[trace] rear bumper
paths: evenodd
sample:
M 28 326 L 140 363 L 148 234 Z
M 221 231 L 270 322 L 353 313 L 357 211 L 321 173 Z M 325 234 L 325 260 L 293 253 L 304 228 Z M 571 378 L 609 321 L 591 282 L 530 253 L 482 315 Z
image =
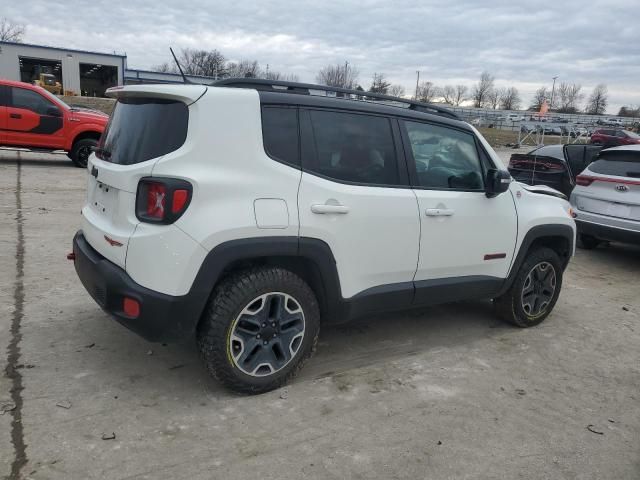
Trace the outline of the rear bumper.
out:
M 172 296 L 156 292 L 141 286 L 133 281 L 123 269 L 106 259 L 91 247 L 80 230 L 73 239 L 74 264 L 77 273 L 86 290 L 101 308 L 112 315 L 120 323 L 149 341 L 158 342 L 174 342 L 193 337 L 206 297 L 201 299 L 202 293 L 192 293 L 182 296 Z M 133 298 L 140 303 L 140 315 L 136 318 L 128 317 L 123 310 L 123 301 L 125 297 Z
M 576 223 L 579 235 L 580 234 L 590 235 L 599 239 L 604 240 L 616 241 L 633 244 L 640 244 L 640 231 L 624 229 L 607 225 L 589 222 L 576 219 Z

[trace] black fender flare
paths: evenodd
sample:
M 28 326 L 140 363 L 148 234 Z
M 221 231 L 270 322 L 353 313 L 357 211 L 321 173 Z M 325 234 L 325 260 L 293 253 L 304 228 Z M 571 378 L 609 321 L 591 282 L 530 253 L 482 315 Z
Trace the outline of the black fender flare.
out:
M 536 241 L 540 241 L 546 238 L 562 238 L 566 240 L 568 244 L 568 250 L 561 257 L 563 264 L 563 270 L 566 268 L 574 250 L 575 236 L 574 231 L 569 225 L 559 224 L 547 224 L 532 227 L 525 235 L 512 265 L 509 273 L 497 297 L 503 294 L 510 288 L 522 265 L 530 248 Z
M 250 262 L 262 259 L 284 258 L 292 262 L 299 260 L 311 262 L 320 276 L 320 281 L 316 288 L 322 288 L 321 296 L 318 300 L 323 302 L 321 309 L 331 316 L 338 315 L 342 297 L 339 277 L 335 259 L 331 250 L 327 243 L 318 239 L 304 237 L 284 236 L 269 236 L 233 240 L 221 243 L 208 252 L 196 276 L 188 294 L 195 304 L 194 308 L 197 313 L 194 326 L 199 322 L 208 300 L 216 285 L 225 274 L 229 267 L 244 261 Z

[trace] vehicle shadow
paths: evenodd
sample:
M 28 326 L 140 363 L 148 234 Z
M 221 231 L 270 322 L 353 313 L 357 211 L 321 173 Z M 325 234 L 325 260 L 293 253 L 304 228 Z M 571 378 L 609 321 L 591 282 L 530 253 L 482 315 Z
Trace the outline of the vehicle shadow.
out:
M 342 374 L 347 371 L 392 361 L 401 361 L 424 352 L 450 348 L 473 343 L 484 338 L 520 331 L 496 319 L 490 301 L 475 301 L 442 305 L 405 312 L 371 316 L 341 325 L 323 325 L 316 354 L 309 360 L 296 378 L 293 384 Z M 209 376 L 198 357 L 195 342 L 166 345 L 148 343 L 114 322 L 105 314 L 99 314 L 95 320 L 105 326 L 100 331 L 101 338 L 97 338 L 95 329 L 91 338 L 85 338 L 87 343 L 98 342 L 102 345 L 100 360 L 86 367 L 116 381 L 116 388 L 141 394 L 154 392 L 161 383 L 163 395 L 179 394 L 184 395 L 201 396 L 204 388 L 205 393 L 220 398 L 234 396 Z M 128 374 L 124 380 L 119 376 L 125 362 Z M 91 357 L 86 355 L 86 361 L 91 362 Z
M 589 257 L 591 261 L 595 261 L 623 271 L 636 271 L 640 270 L 640 245 L 633 245 L 614 242 L 610 242 L 600 246 L 592 250 L 577 249 L 577 255 L 581 256 L 584 255 Z

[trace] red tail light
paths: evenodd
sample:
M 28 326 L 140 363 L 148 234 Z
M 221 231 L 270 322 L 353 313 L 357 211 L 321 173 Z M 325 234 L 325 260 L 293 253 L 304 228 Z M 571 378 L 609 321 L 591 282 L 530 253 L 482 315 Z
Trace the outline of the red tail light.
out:
M 138 301 L 134 299 L 128 297 L 124 297 L 123 302 L 123 311 L 126 316 L 133 318 L 137 318 L 140 314 L 140 305 Z
M 582 186 L 589 186 L 594 182 L 595 178 L 583 175 L 578 175 L 576 178 L 576 184 Z
M 147 217 L 160 220 L 164 218 L 166 199 L 166 185 L 159 183 L 154 183 L 148 182 L 146 190 L 146 213 Z
M 136 202 L 136 215 L 138 219 L 144 222 L 152 223 L 169 224 L 174 222 L 185 212 L 189 205 L 192 193 L 192 187 L 190 183 L 183 180 L 168 178 L 147 177 L 140 180 L 138 187 Z

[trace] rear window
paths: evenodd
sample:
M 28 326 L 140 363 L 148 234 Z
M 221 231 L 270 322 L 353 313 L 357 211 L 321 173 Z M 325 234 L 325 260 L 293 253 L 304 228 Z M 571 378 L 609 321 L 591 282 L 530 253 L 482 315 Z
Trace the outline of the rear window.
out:
M 592 172 L 607 175 L 636 178 L 640 178 L 640 151 L 636 152 L 626 151 L 602 152 L 600 158 L 591 164 L 589 168 Z
M 135 164 L 167 154 L 180 148 L 184 143 L 186 138 L 188 125 L 188 108 L 184 103 L 177 101 L 153 98 L 127 98 L 119 99 L 101 140 L 97 155 L 101 159 L 114 163 L 126 165 Z

